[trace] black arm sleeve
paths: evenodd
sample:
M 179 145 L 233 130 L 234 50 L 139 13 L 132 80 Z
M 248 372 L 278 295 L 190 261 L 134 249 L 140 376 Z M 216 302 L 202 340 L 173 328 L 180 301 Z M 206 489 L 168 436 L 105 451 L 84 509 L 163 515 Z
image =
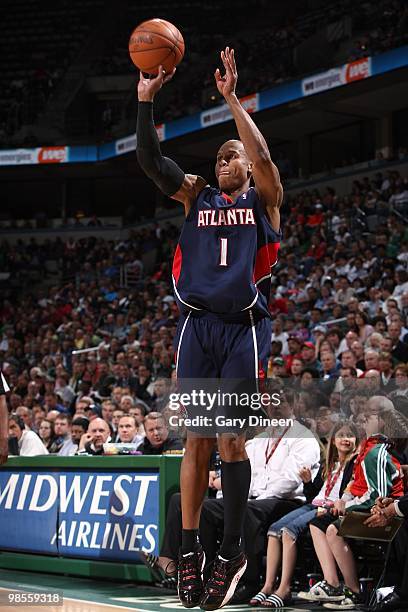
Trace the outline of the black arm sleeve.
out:
M 181 188 L 185 177 L 184 173 L 176 163 L 167 157 L 163 157 L 160 149 L 160 145 L 153 119 L 153 102 L 138 102 L 138 110 L 136 134 L 136 149 L 138 161 L 145 174 L 150 178 L 165 195 L 172 196 Z

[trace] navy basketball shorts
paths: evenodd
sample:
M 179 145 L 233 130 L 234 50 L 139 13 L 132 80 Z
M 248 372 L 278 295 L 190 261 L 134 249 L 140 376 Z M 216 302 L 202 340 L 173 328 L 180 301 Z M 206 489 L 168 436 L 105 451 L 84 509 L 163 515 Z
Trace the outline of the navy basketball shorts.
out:
M 259 395 L 259 383 L 266 375 L 271 345 L 271 320 L 267 317 L 255 319 L 251 312 L 245 313 L 245 320 L 232 322 L 212 313 L 191 313 L 182 316 L 179 322 L 175 341 L 176 355 L 177 391 L 180 397 L 181 413 L 185 415 L 185 427 L 189 430 L 204 436 L 225 433 L 243 433 L 248 426 L 248 416 L 260 407 L 253 409 L 253 397 Z

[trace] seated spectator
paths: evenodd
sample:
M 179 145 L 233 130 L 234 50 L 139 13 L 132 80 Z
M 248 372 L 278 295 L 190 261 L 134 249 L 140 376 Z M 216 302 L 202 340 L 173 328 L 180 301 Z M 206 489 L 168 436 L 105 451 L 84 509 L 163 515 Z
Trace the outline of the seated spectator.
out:
M 389 325 L 388 330 L 389 337 L 390 337 L 392 346 L 390 351 L 394 359 L 400 362 L 408 363 L 408 345 L 406 341 L 402 341 L 400 337 L 402 327 L 400 323 L 394 322 Z
M 110 437 L 110 430 L 108 425 L 101 417 L 95 417 L 90 423 L 87 432 L 82 435 L 78 448 L 77 455 L 104 455 L 103 444 L 109 441 Z
M 395 566 L 392 570 L 391 576 L 385 580 L 384 586 L 388 585 L 393 587 L 393 591 L 380 601 L 375 608 L 376 612 L 384 612 L 394 610 L 404 610 L 408 609 L 408 557 L 406 553 L 408 545 L 408 494 L 396 500 L 391 497 L 382 497 L 378 498 L 371 511 L 371 516 L 364 522 L 370 527 L 387 527 L 395 517 L 401 517 L 405 519 L 402 527 L 397 534 L 392 544 L 393 550 L 396 560 Z
M 24 421 L 16 414 L 12 413 L 9 417 L 9 437 L 18 439 L 17 440 L 20 456 L 32 456 L 45 455 L 49 454 L 47 449 L 39 437 L 35 432 L 25 429 Z
M 324 445 L 328 443 L 329 436 L 335 424 L 339 419 L 339 411 L 332 410 L 329 406 L 320 406 L 317 412 L 316 417 L 316 432 L 320 440 Z
M 384 352 L 380 352 L 379 357 L 379 367 L 381 379 L 381 387 L 383 391 L 387 393 L 393 390 L 394 386 L 392 376 L 393 378 L 393 363 L 392 354 Z
M 129 410 L 129 414 L 135 418 L 137 426 L 137 432 L 139 435 L 144 437 L 145 433 L 144 426 L 144 419 L 146 415 L 147 411 L 147 405 L 140 401 L 137 401 L 135 405 Z
M 153 398 L 151 402 L 151 410 L 157 412 L 161 412 L 167 404 L 169 400 L 170 381 L 165 378 L 157 378 L 154 383 L 154 391 Z
M 138 428 L 135 417 L 131 415 L 123 415 L 120 419 L 118 425 L 118 437 L 117 442 L 121 443 L 132 444 L 136 444 L 139 446 L 142 441 L 143 443 L 144 435 L 138 434 Z
M 47 419 L 43 419 L 40 424 L 38 432 L 38 435 L 43 443 L 47 449 L 49 453 L 55 453 L 59 450 L 61 445 L 59 444 L 55 431 L 54 422 Z
M 53 392 L 50 392 L 45 394 L 44 399 L 44 405 L 49 412 L 53 410 L 56 410 L 63 413 L 67 412 L 67 409 L 62 404 L 58 402 L 58 398 L 57 394 Z
M 312 481 L 312 473 L 309 467 L 305 466 L 301 469 L 299 474 L 303 483 L 303 487 L 307 503 L 296 509 L 270 525 L 268 532 L 267 561 L 265 582 L 260 592 L 248 603 L 253 606 L 261 603 L 262 607 L 279 608 L 291 604 L 291 582 L 295 568 L 297 553 L 297 547 L 296 543 L 299 537 L 307 528 L 310 522 L 315 516 L 325 514 L 341 496 L 351 477 L 352 467 L 348 465 L 355 452 L 358 441 L 356 430 L 344 422 L 338 422 L 331 431 L 325 454 L 324 462 L 316 476 Z M 282 564 L 279 586 L 275 588 L 280 564 Z
M 69 441 L 65 442 L 61 448 L 58 453 L 59 456 L 72 456 L 76 454 L 82 437 L 88 430 L 89 422 L 87 418 L 83 417 L 78 417 L 72 421 L 71 430 L 71 437 Z
M 116 442 L 118 435 L 118 427 L 119 421 L 122 416 L 124 416 L 125 412 L 120 408 L 115 408 L 113 412 L 112 417 L 111 425 L 113 429 L 114 433 L 114 439 Z
M 167 425 L 162 415 L 157 412 L 151 412 L 144 418 L 145 440 L 139 445 L 137 449 L 146 455 L 158 455 L 171 450 L 182 450 L 183 446 L 182 441 L 176 437 L 170 437 Z
M 29 431 L 32 427 L 32 412 L 28 407 L 24 406 L 19 406 L 15 411 L 16 414 L 21 417 L 25 424 L 25 429 Z
M 403 429 L 406 437 L 408 434 L 408 422 L 392 408 L 388 408 L 391 403 L 386 398 L 379 396 L 370 398 L 364 417 L 364 427 L 367 438 L 361 446 L 354 465 L 352 481 L 332 510 L 332 515 L 342 515 L 351 511 L 367 511 L 373 507 L 378 497 L 383 496 L 398 498 L 403 495 L 403 483 L 400 473 L 400 464 L 390 452 L 388 444 L 392 441 L 391 436 L 396 438 Z M 361 603 L 360 588 L 355 561 L 352 551 L 343 538 L 338 535 L 338 523 L 331 523 L 331 517 L 312 519 L 310 528 L 315 548 L 325 579 L 313 586 L 309 592 L 298 593 L 300 598 L 312 601 L 338 602 L 338 604 L 329 604 L 331 609 L 354 609 Z M 345 584 L 344 589 L 340 584 L 336 567 L 336 562 L 344 578 Z M 392 434 L 389 438 L 378 433 L 382 431 Z
M 366 349 L 364 352 L 364 370 L 363 377 L 367 371 L 371 370 L 375 370 L 379 371 L 379 352 L 375 350 L 371 349 Z
M 396 389 L 389 394 L 389 398 L 393 399 L 397 396 L 402 396 L 408 398 L 408 366 L 405 364 L 400 364 L 395 367 L 394 372 L 394 377 Z
M 315 345 L 311 342 L 304 342 L 301 351 L 301 356 L 304 366 L 304 367 L 316 369 L 319 373 L 322 371 L 322 367 L 320 363 L 316 358 L 316 349 Z
M 364 343 L 366 342 L 370 335 L 374 332 L 374 328 L 370 325 L 368 323 L 369 320 L 367 314 L 361 311 L 359 311 L 356 315 L 355 321 L 358 328 L 358 333 L 360 341 Z
M 57 450 L 54 452 L 59 452 L 65 444 L 71 445 L 71 417 L 66 414 L 59 414 L 56 418 L 54 422 L 54 426 L 56 438 L 56 444 Z
M 108 423 L 112 423 L 113 414 L 115 409 L 115 404 L 111 401 L 113 400 L 104 400 L 102 403 L 101 414 L 102 418 Z

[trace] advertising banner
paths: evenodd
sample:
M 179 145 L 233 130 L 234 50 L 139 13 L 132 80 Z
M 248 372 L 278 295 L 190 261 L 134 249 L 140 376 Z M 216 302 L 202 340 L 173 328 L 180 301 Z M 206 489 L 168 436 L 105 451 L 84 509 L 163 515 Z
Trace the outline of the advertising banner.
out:
M 0 548 L 30 552 L 41 552 L 69 557 L 90 558 L 97 560 L 136 561 L 138 552 L 142 550 L 158 554 L 159 498 L 159 471 L 147 472 L 69 472 L 50 473 L 33 471 L 28 473 L 0 471 Z
M 129 136 L 115 141 L 115 154 L 118 155 L 124 154 L 136 150 L 136 133 Z M 160 142 L 165 141 L 165 125 L 166 124 L 162 123 L 155 126 L 158 137 Z
M 371 57 L 366 57 L 320 73 L 313 75 L 302 80 L 302 95 L 306 96 L 319 93 L 343 85 L 367 78 L 371 76 Z
M 0 475 L 0 549 L 18 550 L 49 554 L 58 554 L 57 543 L 51 541 L 57 525 L 58 509 L 58 487 L 56 476 L 37 472 L 24 473 L 1 470 Z
M 227 104 L 203 111 L 200 116 L 201 127 L 207 127 L 221 123 L 232 119 L 232 115 Z M 241 104 L 248 113 L 255 113 L 258 109 L 258 94 L 254 93 L 240 99 Z
M 0 151 L 0 166 L 9 165 L 13 165 L 55 163 L 63 163 L 68 161 L 69 151 L 69 147 L 65 146 L 51 146 L 49 147 L 42 147 L 31 149 L 25 149 L 3 150 Z

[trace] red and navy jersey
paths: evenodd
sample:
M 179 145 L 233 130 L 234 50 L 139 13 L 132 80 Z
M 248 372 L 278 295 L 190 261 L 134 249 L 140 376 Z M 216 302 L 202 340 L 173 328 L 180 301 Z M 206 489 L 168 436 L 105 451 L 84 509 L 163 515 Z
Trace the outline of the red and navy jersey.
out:
M 277 262 L 278 251 L 280 244 L 280 233 L 274 231 L 256 192 L 252 187 L 235 201 L 215 188 L 205 187 L 200 193 L 186 217 L 174 257 L 173 266 L 173 282 L 176 299 L 182 312 L 203 311 L 235 316 L 251 309 L 259 316 L 269 316 L 268 305 L 271 280 L 271 269 Z

